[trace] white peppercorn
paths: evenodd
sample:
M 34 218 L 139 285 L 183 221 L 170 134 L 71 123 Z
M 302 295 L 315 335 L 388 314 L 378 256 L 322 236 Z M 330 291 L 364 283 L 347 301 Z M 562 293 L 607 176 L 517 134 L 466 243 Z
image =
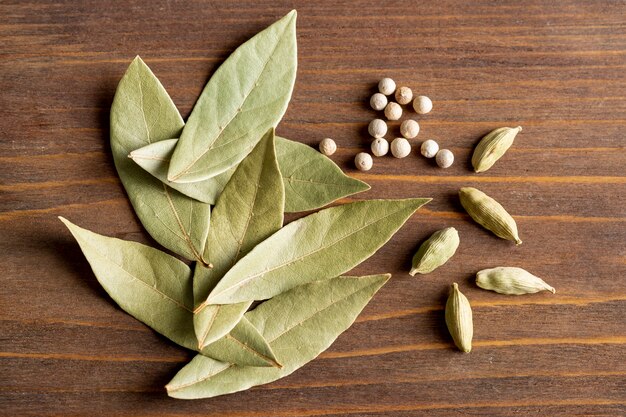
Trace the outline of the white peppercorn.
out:
M 415 111 L 419 114 L 426 114 L 430 112 L 432 110 L 433 106 L 431 99 L 426 96 L 417 96 L 413 102 L 413 107 Z
M 409 119 L 404 121 L 403 121 L 400 127 L 400 131 L 402 136 L 408 139 L 413 139 L 418 135 L 420 128 L 418 122 L 414 120 Z
M 413 94 L 411 89 L 407 87 L 403 86 L 403 87 L 398 88 L 395 93 L 395 97 L 397 102 L 402 105 L 404 105 L 410 103 L 413 98 Z
M 375 110 L 379 111 L 384 109 L 388 102 L 387 98 L 384 94 L 380 93 L 376 93 L 374 94 L 373 94 L 370 100 L 370 106 Z
M 385 95 L 389 95 L 393 94 L 396 89 L 396 83 L 390 78 L 384 78 L 379 81 L 378 87 L 380 92 L 381 93 Z
M 439 167 L 443 168 L 447 168 L 451 166 L 453 164 L 454 160 L 454 156 L 452 152 L 450 150 L 446 149 L 441 149 L 436 155 L 436 162 Z
M 371 169 L 373 165 L 373 161 L 372 156 L 367 153 L 363 152 L 356 154 L 355 161 L 355 165 L 359 170 L 363 171 L 367 171 Z
M 385 108 L 384 113 L 387 119 L 390 120 L 398 120 L 401 118 L 402 114 L 402 107 L 397 103 L 393 102 L 389 102 Z
M 411 151 L 411 146 L 409 142 L 404 138 L 395 138 L 391 144 L 391 152 L 394 157 L 399 158 L 403 158 L 409 155 Z
M 435 141 L 431 139 L 422 143 L 421 148 L 421 153 L 424 157 L 428 158 L 432 158 L 436 156 L 436 155 L 439 150 L 439 146 L 436 141 Z
M 383 138 L 377 138 L 372 142 L 371 146 L 371 150 L 373 155 L 378 157 L 383 156 L 387 154 L 389 150 L 389 144 L 387 140 Z
M 371 136 L 375 138 L 383 137 L 387 132 L 387 125 L 385 121 L 381 119 L 375 119 L 370 122 L 368 127 L 368 131 Z
M 321 153 L 327 156 L 329 156 L 335 153 L 337 149 L 337 146 L 334 140 L 330 138 L 326 138 L 321 141 L 319 145 L 319 149 Z

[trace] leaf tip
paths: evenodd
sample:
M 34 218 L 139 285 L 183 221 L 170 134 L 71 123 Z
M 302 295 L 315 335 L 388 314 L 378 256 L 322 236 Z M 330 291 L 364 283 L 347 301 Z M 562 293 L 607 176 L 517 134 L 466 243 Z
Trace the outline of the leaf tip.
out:
M 60 221 L 63 222 L 66 227 L 68 227 L 68 229 L 71 229 L 72 226 L 74 226 L 70 221 L 65 218 L 61 216 L 57 216 Z
M 63 223 L 78 242 L 80 242 L 80 237 L 84 231 L 85 230 L 81 228 L 65 218 L 61 216 L 58 216 L 59 220 Z
M 164 386 L 164 387 L 169 397 L 173 395 L 169 394 L 176 391 L 175 387 L 172 386 L 171 383 L 169 383 Z
M 176 182 L 183 174 L 184 173 L 174 174 L 170 174 L 168 171 L 167 177 L 167 181 L 172 182 Z
M 273 367 L 278 369 L 282 369 L 283 367 L 283 366 L 277 359 L 273 358 L 267 358 L 267 362 Z
M 413 208 L 413 211 L 417 211 L 420 208 L 429 203 L 434 199 L 431 198 L 411 198 L 404 200 L 407 204 L 408 202 L 409 207 Z
M 354 181 L 356 192 L 354 193 L 358 193 L 368 191 L 372 188 L 371 187 L 370 185 L 364 181 L 352 177 L 348 177 L 353 181 Z

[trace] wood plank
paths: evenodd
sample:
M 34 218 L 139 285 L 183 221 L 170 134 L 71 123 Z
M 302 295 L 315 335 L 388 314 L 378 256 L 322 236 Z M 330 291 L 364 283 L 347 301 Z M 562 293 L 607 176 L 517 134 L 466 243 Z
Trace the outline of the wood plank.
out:
M 217 3 L 204 0 L 133 2 L 6 0 L 0 3 L 0 248 L 0 414 L 10 416 L 290 416 L 439 416 L 458 415 L 523 416 L 622 416 L 626 414 L 626 244 L 626 21 L 625 0 L 501 1 L 374 2 L 370 0 L 302 2 L 298 4 L 298 75 L 293 98 L 277 133 L 315 147 L 323 137 L 333 136 L 340 148 L 332 158 L 349 174 L 369 182 L 373 189 L 339 203 L 370 198 L 433 197 L 385 247 L 351 273 L 391 272 L 394 276 L 367 307 L 354 325 L 323 355 L 286 379 L 241 393 L 209 400 L 179 401 L 168 398 L 162 387 L 193 354 L 171 343 L 120 310 L 102 290 L 75 242 L 56 217 L 60 215 L 99 233 L 158 246 L 140 227 L 118 179 L 109 149 L 109 109 L 117 83 L 132 58 L 139 53 L 159 77 L 185 118 L 210 75 L 238 45 L 288 11 L 289 4 L 243 0 Z M 434 112 L 417 118 L 422 128 L 412 155 L 404 159 L 376 158 L 373 170 L 363 174 L 353 169 L 353 155 L 369 148 L 367 124 L 380 114 L 370 110 L 367 101 L 383 75 L 434 99 Z M 476 186 L 499 200 L 515 216 L 524 243 L 519 248 L 479 228 L 463 211 L 455 194 L 461 186 Z M 554 285 L 558 293 L 509 298 L 474 287 L 474 272 L 497 265 L 522 266 Z M 442 316 L 448 284 L 457 281 L 474 308 L 475 339 L 473 352 L 465 356 L 453 349 Z M 446 225 L 458 228 L 462 244 L 452 261 L 427 276 L 407 276 L 413 252 L 428 235 Z M 477 141 L 491 129 L 506 125 L 524 127 L 508 154 L 486 174 L 474 175 L 468 160 Z M 420 141 L 431 138 L 455 152 L 456 164 L 445 172 L 417 155 Z M 399 134 L 399 123 L 390 123 L 389 139 Z M 287 215 L 288 222 L 304 214 Z

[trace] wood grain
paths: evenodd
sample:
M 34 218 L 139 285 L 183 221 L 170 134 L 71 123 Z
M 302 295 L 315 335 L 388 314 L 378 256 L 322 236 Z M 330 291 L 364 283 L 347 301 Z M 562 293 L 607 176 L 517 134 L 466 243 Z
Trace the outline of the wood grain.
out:
M 0 415 L 15 416 L 328 416 L 394 417 L 468 415 L 514 416 L 626 416 L 626 77 L 626 1 L 410 1 L 222 2 L 194 1 L 36 1 L 6 0 L 0 3 L 0 236 L 2 283 L 0 287 Z M 298 10 L 299 70 L 293 100 L 277 133 L 313 145 L 326 136 L 334 137 L 340 149 L 333 157 L 347 172 L 372 184 L 372 191 L 354 198 L 434 197 L 383 249 L 352 272 L 359 274 L 390 272 L 394 275 L 353 326 L 322 356 L 288 378 L 249 391 L 215 399 L 186 402 L 167 398 L 163 386 L 191 356 L 119 310 L 98 285 L 81 252 L 56 216 L 63 215 L 79 225 L 103 234 L 153 244 L 134 215 L 115 172 L 108 144 L 108 114 L 115 87 L 129 62 L 138 53 L 153 68 L 186 118 L 209 76 L 236 46 L 295 6 Z M 455 153 L 457 163 L 445 172 L 415 154 L 402 160 L 377 158 L 372 172 L 356 173 L 351 162 L 355 153 L 368 148 L 367 123 L 377 115 L 368 106 L 368 98 L 383 75 L 434 99 L 434 112 L 420 118 L 420 140 L 434 138 Z M 478 228 L 463 212 L 456 196 L 459 186 L 476 186 L 499 200 L 516 217 L 524 244 L 517 248 Z M 556 286 L 558 293 L 507 298 L 475 288 L 471 279 L 477 270 L 498 265 L 522 266 Z M 442 309 L 449 283 L 457 280 L 475 308 L 475 350 L 467 356 L 454 350 L 445 328 Z M 412 279 L 407 273 L 412 253 L 430 233 L 447 225 L 458 228 L 463 243 L 452 261 L 432 274 Z M 525 127 L 508 154 L 486 174 L 474 175 L 468 162 L 474 145 L 486 132 L 506 124 Z

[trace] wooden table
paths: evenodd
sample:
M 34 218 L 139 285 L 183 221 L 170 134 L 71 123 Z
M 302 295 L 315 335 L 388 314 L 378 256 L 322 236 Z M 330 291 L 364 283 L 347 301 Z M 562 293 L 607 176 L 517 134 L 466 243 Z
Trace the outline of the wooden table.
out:
M 0 5 L 0 264 L 0 416 L 166 416 L 443 416 L 460 415 L 519 416 L 626 415 L 626 3 L 622 1 L 394 2 L 362 1 L 269 2 L 137 1 L 4 1 Z M 395 276 L 376 296 L 357 321 L 325 354 L 288 378 L 250 391 L 207 400 L 183 401 L 167 398 L 163 386 L 191 356 L 121 311 L 100 288 L 80 250 L 57 216 L 61 214 L 79 225 L 110 236 L 151 243 L 134 215 L 114 169 L 108 142 L 109 109 L 116 85 L 132 58 L 139 53 L 164 84 L 186 118 L 211 73 L 238 45 L 294 7 L 298 8 L 299 71 L 291 105 L 277 132 L 313 146 L 326 136 L 335 137 L 340 149 L 332 158 L 350 174 L 369 182 L 373 189 L 355 199 L 433 197 L 383 249 L 353 272 L 359 274 L 390 272 Z M 405 159 L 380 158 L 366 175 L 353 170 L 353 155 L 369 147 L 366 125 L 377 114 L 368 107 L 368 100 L 383 75 L 434 99 L 434 112 L 419 118 L 422 130 L 414 145 L 430 137 L 455 153 L 456 165 L 445 171 L 414 153 Z M 483 231 L 463 213 L 456 195 L 460 186 L 476 186 L 499 200 L 516 217 L 524 243 L 518 248 Z M 556 286 L 557 292 L 510 298 L 478 289 L 472 282 L 476 270 L 499 265 L 522 266 Z M 430 275 L 412 278 L 406 273 L 414 250 L 431 232 L 450 225 L 459 229 L 462 245 L 451 262 Z M 456 280 L 473 304 L 475 323 L 474 351 L 466 355 L 453 349 L 442 315 L 448 285 Z M 473 175 L 468 161 L 473 146 L 487 131 L 505 125 L 524 127 L 510 152 L 487 174 Z

